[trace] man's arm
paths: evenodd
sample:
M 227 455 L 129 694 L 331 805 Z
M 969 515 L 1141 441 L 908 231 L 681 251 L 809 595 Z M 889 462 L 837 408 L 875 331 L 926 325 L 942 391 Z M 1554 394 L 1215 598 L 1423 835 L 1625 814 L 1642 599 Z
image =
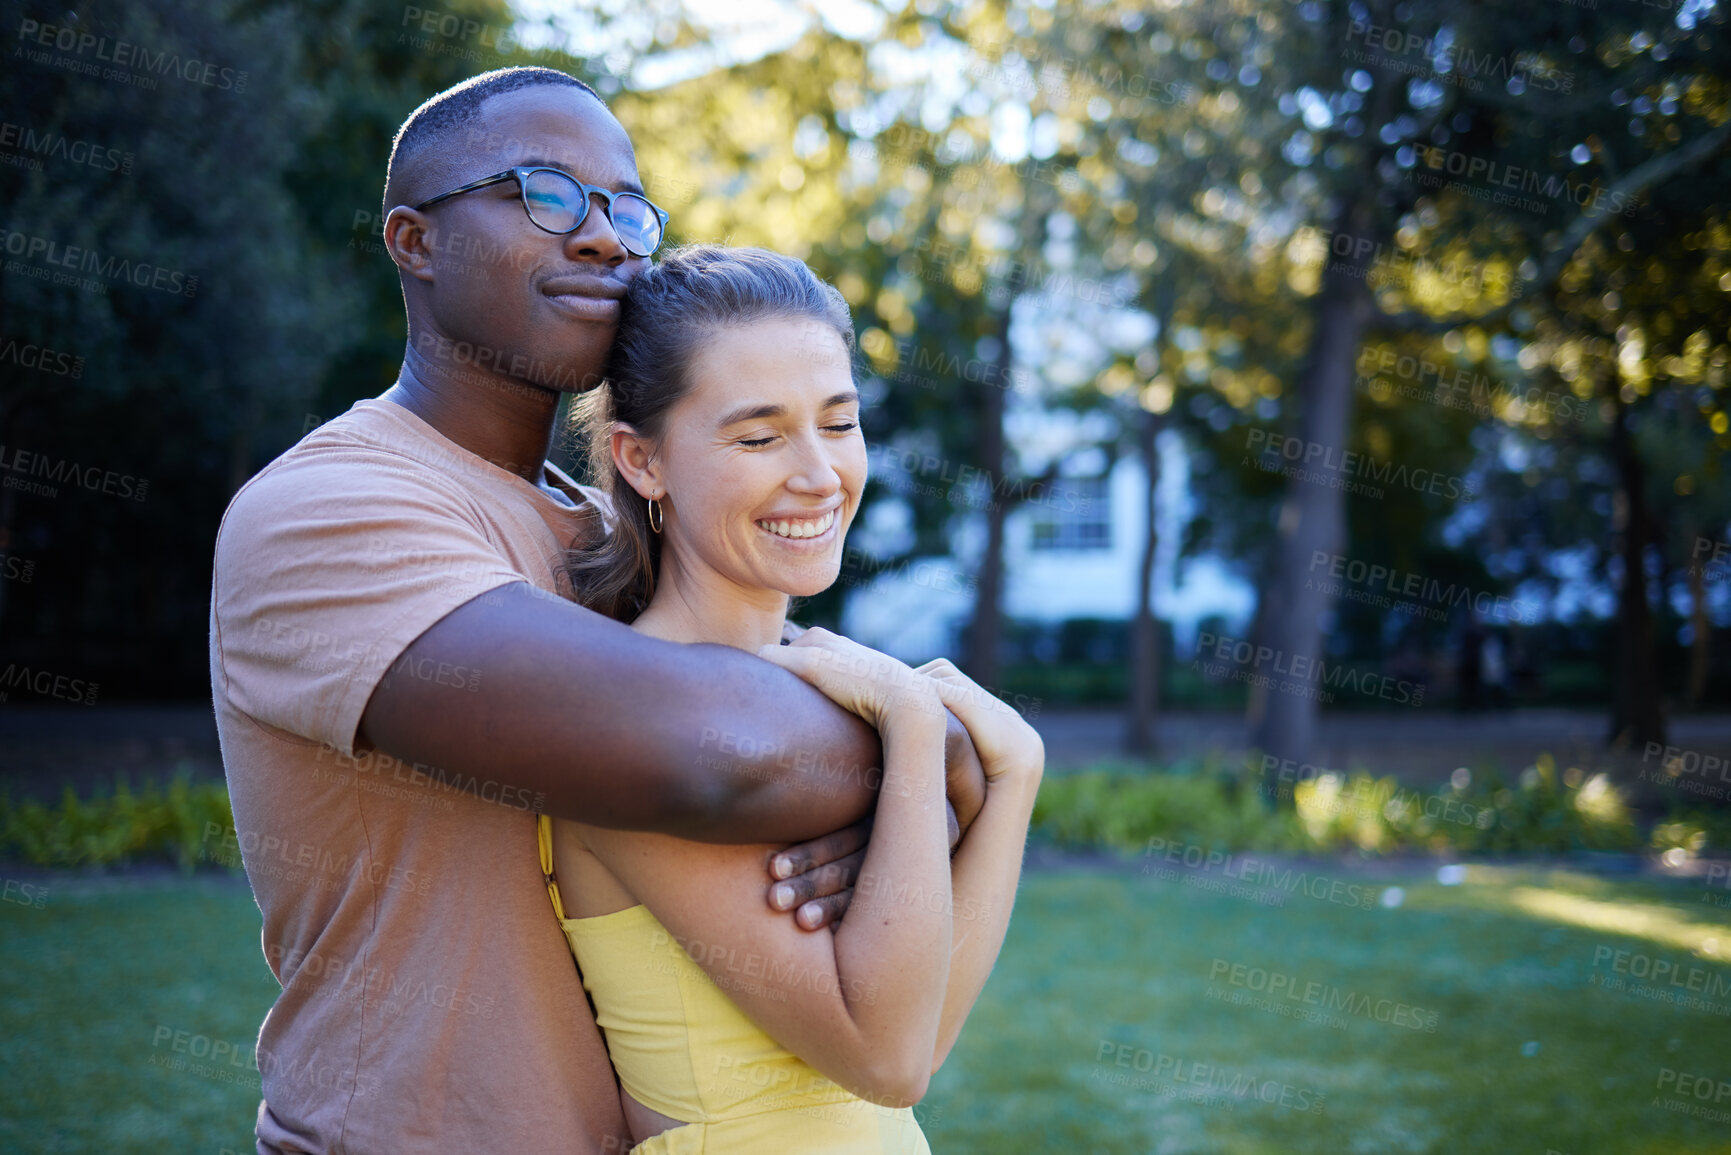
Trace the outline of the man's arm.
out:
M 798 678 L 760 659 L 729 647 L 677 645 L 643 636 L 610 619 L 519 582 L 476 598 L 441 619 L 408 647 L 396 669 L 459 669 L 476 672 L 473 692 L 427 678 L 391 673 L 376 688 L 361 719 L 360 738 L 393 756 L 541 795 L 546 813 L 603 827 L 657 832 L 714 842 L 798 842 L 856 823 L 872 809 L 882 751 L 875 731 Z

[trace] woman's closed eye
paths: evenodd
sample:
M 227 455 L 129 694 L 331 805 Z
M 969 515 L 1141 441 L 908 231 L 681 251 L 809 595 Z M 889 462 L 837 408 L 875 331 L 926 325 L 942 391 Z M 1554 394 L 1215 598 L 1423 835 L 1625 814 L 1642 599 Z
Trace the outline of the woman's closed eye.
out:
M 735 440 L 735 444 L 748 448 L 761 448 L 770 444 L 779 439 L 777 434 L 767 434 L 762 436 L 753 438 L 740 438 Z M 820 427 L 826 432 L 836 434 L 849 434 L 858 428 L 857 422 L 845 421 L 827 425 Z

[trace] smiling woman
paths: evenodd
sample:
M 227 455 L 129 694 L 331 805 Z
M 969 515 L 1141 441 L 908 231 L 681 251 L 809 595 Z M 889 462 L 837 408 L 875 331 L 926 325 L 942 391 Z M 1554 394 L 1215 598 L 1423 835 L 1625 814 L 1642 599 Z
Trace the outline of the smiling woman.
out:
M 759 902 L 726 895 L 742 875 L 762 871 L 782 847 L 717 845 L 544 818 L 537 827 L 551 905 L 580 968 L 622 1087 L 621 1103 L 640 1155 L 807 1150 L 854 1155 L 930 1155 L 911 1110 L 944 1060 L 994 963 L 1007 925 L 1044 750 L 1022 718 L 941 660 L 918 670 L 820 629 L 780 647 L 789 601 L 830 587 L 866 480 L 866 455 L 851 368 L 852 324 L 843 298 L 799 261 L 762 250 L 700 247 L 677 251 L 630 285 L 603 385 L 578 402 L 597 480 L 613 497 L 613 532 L 572 558 L 576 596 L 662 641 L 730 645 L 793 670 L 880 731 L 883 766 L 833 766 L 793 750 L 805 789 L 827 793 L 845 776 L 870 775 L 880 783 L 873 824 L 848 917 L 832 935 L 806 935 Z M 985 805 L 950 863 L 942 807 L 945 706 L 968 727 L 989 782 Z M 647 701 L 641 721 L 654 727 L 662 702 Z M 717 734 L 718 755 L 739 737 Z
M 695 245 L 675 251 L 633 281 L 602 386 L 579 400 L 576 413 L 590 448 L 592 473 L 613 498 L 617 524 L 607 540 L 571 559 L 579 601 L 630 622 L 650 603 L 659 582 L 706 586 L 718 581 L 778 592 L 761 603 L 778 625 L 788 597 L 813 594 L 833 583 L 840 565 L 841 545 L 865 484 L 866 456 L 851 368 L 854 335 L 846 302 L 800 261 L 764 250 Z

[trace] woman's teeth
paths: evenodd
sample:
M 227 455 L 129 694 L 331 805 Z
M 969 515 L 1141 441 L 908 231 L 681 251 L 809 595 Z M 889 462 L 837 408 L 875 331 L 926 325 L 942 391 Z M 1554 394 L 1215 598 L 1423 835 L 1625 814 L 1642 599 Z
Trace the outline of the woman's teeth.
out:
M 806 520 L 757 520 L 755 523 L 759 528 L 778 536 L 797 539 L 815 537 L 827 531 L 836 519 L 833 510 L 818 518 Z

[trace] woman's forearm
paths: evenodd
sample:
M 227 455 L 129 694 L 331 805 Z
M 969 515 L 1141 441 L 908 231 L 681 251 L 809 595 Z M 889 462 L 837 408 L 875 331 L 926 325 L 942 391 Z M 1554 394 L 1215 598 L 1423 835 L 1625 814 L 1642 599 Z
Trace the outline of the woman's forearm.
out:
M 957 851 L 951 868 L 954 912 L 948 980 L 932 1064 L 933 1073 L 944 1063 L 993 967 L 1004 940 L 1018 885 L 1029 822 L 1041 776 L 1037 773 L 1001 778 L 989 785 L 985 804 Z
M 873 1087 L 893 1089 L 881 1099 L 918 1101 L 930 1072 L 925 1061 L 936 1041 L 947 983 L 951 943 L 951 883 L 943 777 L 944 727 L 940 709 L 937 715 L 915 715 L 884 729 L 885 768 L 871 841 L 862 865 L 852 905 L 835 935 L 835 958 L 842 994 L 868 1057 L 864 1065 Z

